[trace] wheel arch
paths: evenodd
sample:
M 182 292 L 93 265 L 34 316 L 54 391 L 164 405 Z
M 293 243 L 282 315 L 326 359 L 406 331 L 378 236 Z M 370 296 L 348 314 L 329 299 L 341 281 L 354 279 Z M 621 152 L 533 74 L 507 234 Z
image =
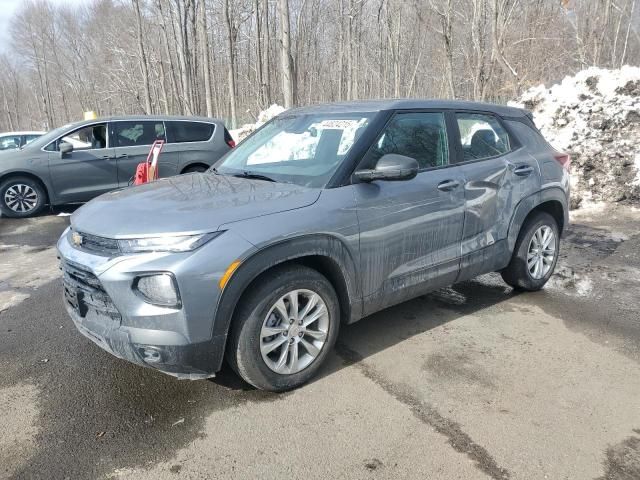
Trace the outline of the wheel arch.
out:
M 205 169 L 205 170 L 211 167 L 205 163 L 197 161 L 193 161 L 185 165 L 181 170 L 180 174 L 184 174 L 185 173 L 190 169 L 196 167 L 201 167 Z
M 539 211 L 543 211 L 552 215 L 558 224 L 559 232 L 561 236 L 569 222 L 568 198 L 562 189 L 554 187 L 541 191 L 522 200 L 518 205 L 511 221 L 507 238 L 509 251 L 512 252 L 521 229 L 531 215 Z
M 222 293 L 216 309 L 212 332 L 214 337 L 228 334 L 235 312 L 245 293 L 257 282 L 272 270 L 288 264 L 300 264 L 314 269 L 326 277 L 335 289 L 339 299 L 342 323 L 350 323 L 360 318 L 362 314 L 362 306 L 359 296 L 359 289 L 357 285 L 355 262 L 351 252 L 341 240 L 331 235 L 307 235 L 276 243 L 260 249 L 244 260 L 234 273 Z M 221 353 L 219 363 L 224 357 L 224 352 Z

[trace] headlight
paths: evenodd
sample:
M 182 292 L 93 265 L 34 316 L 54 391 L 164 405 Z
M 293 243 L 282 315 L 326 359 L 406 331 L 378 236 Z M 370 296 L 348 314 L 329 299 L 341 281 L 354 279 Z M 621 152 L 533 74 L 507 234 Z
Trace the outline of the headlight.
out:
M 158 252 L 184 252 L 193 251 L 211 240 L 222 234 L 223 231 L 216 232 L 197 235 L 183 236 L 170 236 L 147 238 L 118 240 L 119 250 L 123 253 Z
M 157 274 L 152 274 L 136 277 L 132 286 L 133 290 L 147 302 L 155 305 L 167 307 L 178 308 L 182 307 L 176 281 L 172 274 L 168 273 L 159 273 Z

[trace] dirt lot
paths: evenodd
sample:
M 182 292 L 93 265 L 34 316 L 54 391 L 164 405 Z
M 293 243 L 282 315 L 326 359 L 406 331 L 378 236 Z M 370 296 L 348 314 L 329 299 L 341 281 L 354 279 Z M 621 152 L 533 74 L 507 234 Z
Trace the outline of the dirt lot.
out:
M 493 274 L 443 290 L 380 313 L 342 330 L 336 352 L 318 380 L 296 391 L 279 395 L 251 390 L 226 370 L 215 381 L 185 382 L 114 359 L 77 333 L 63 310 L 54 244 L 69 218 L 48 215 L 21 222 L 0 218 L 0 478 L 93 478 L 251 478 L 592 479 L 640 479 L 640 209 L 614 206 L 577 213 L 565 240 L 558 272 L 546 290 L 535 294 L 515 294 Z

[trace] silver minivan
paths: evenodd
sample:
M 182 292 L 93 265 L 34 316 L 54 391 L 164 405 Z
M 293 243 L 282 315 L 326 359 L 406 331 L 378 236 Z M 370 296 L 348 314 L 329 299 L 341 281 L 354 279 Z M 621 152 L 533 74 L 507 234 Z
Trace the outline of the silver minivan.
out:
M 159 177 L 167 177 L 184 173 L 203 172 L 218 160 L 235 145 L 232 138 L 221 120 L 207 118 L 160 116 L 128 116 L 92 120 L 70 124 L 51 131 L 16 150 L 8 152 L 0 152 L 0 211 L 4 217 L 28 217 L 36 214 L 48 204 L 55 205 L 86 202 L 99 195 L 129 184 L 139 163 L 145 160 L 154 141 L 163 139 L 166 143 L 159 160 Z

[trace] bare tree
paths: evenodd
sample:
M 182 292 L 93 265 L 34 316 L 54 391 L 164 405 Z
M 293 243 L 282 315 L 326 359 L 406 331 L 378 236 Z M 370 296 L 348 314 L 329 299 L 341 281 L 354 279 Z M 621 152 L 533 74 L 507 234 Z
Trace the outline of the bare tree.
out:
M 284 104 L 285 108 L 290 108 L 296 103 L 295 80 L 295 69 L 291 53 L 290 20 L 289 4 L 288 0 L 278 0 L 278 14 L 280 26 L 280 49 L 282 73 L 282 85 L 284 100 Z

